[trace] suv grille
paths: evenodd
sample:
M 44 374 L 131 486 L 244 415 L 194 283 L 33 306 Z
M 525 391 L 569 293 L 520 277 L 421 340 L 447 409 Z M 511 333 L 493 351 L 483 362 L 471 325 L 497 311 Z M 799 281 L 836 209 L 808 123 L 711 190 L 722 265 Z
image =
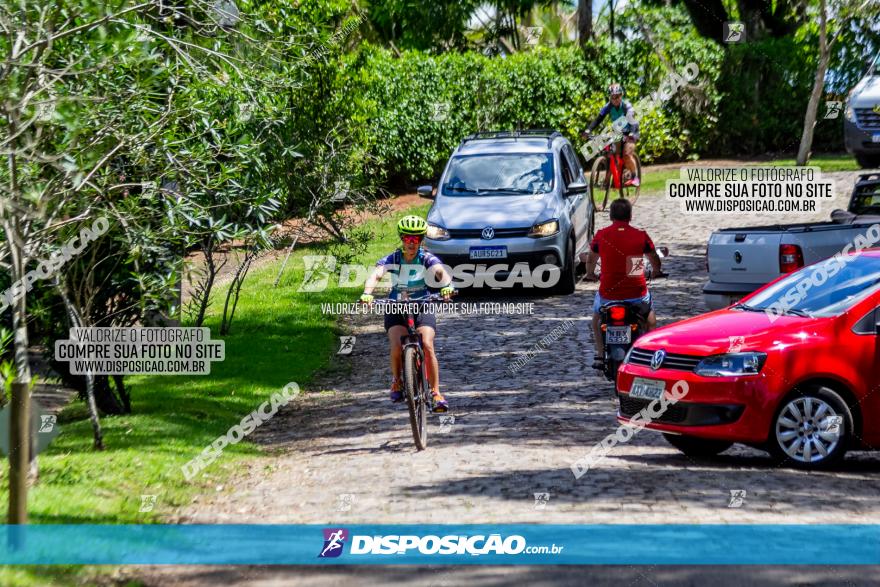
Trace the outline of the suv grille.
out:
M 869 129 L 880 129 L 880 115 L 870 108 L 855 108 L 856 119 L 860 126 Z
M 659 368 L 688 371 L 692 371 L 703 358 L 703 357 L 680 354 L 668 353 Z M 629 359 L 629 363 L 644 366 L 651 366 L 651 360 L 656 350 L 634 348 Z
M 494 228 L 494 238 L 507 238 L 524 237 L 528 235 L 530 227 L 525 228 Z M 451 239 L 481 239 L 483 228 L 478 229 L 447 229 Z M 494 239 L 488 239 L 489 242 Z

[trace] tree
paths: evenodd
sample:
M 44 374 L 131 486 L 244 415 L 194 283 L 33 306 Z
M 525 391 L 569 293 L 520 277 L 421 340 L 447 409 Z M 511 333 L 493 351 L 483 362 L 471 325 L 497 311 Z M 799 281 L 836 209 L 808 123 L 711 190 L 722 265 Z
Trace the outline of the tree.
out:
M 578 28 L 578 40 L 581 47 L 586 46 L 592 35 L 592 0 L 578 0 L 577 18 Z
M 796 164 L 800 166 L 806 165 L 812 143 L 819 101 L 822 91 L 830 57 L 831 44 L 827 37 L 827 27 L 826 0 L 819 0 L 819 53 L 817 71 L 808 103 L 804 122 L 804 126 L 796 160 Z
M 113 133 L 110 127 L 104 135 L 87 138 L 78 135 L 75 114 L 89 100 L 71 91 L 77 82 L 103 68 L 108 58 L 118 57 L 113 37 L 101 44 L 103 51 L 93 54 L 83 51 L 85 39 L 113 27 L 113 22 L 148 7 L 147 3 L 99 7 L 88 3 L 76 8 L 43 2 L 4 6 L 0 15 L 0 25 L 5 30 L 0 43 L 6 62 L 0 73 L 0 84 L 4 98 L 0 107 L 0 146 L 7 163 L 0 174 L 0 219 L 5 234 L 0 260 L 9 269 L 12 281 L 11 299 L 16 377 L 12 383 L 9 524 L 26 523 L 26 477 L 29 458 L 29 396 L 31 372 L 28 360 L 27 293 L 33 286 L 35 274 L 29 274 L 28 266 L 60 226 L 79 222 L 88 216 L 88 209 L 79 216 L 65 217 L 64 197 L 86 185 L 93 174 L 115 151 L 95 147 L 107 142 Z
M 793 34 L 805 21 L 805 10 L 806 2 L 802 0 L 738 0 L 734 3 L 723 0 L 673 0 L 674 5 L 680 2 L 685 6 L 694 26 L 702 37 L 723 44 L 723 26 L 725 22 L 739 20 L 745 24 L 747 39 L 754 40 L 768 35 L 777 38 Z M 642 0 L 648 4 L 658 5 L 670 3 L 666 0 Z
M 870 15 L 880 16 L 880 7 L 875 3 L 871 3 L 866 0 L 844 0 L 838 4 L 832 3 L 832 11 L 838 17 L 834 23 L 835 31 L 829 39 L 828 7 L 825 0 L 819 0 L 818 10 L 819 14 L 819 41 L 817 67 L 811 92 L 805 113 L 803 129 L 796 159 L 796 164 L 800 166 L 806 165 L 810 155 L 817 118 L 819 104 L 823 90 L 833 47 L 843 31 L 849 29 L 853 19 L 858 15 L 864 17 L 866 12 Z
M 382 41 L 400 48 L 426 50 L 444 50 L 464 47 L 467 43 L 465 35 L 468 20 L 480 2 L 473 0 L 436 0 L 429 2 L 412 2 L 408 0 L 372 0 L 369 5 L 367 13 L 370 22 Z
M 29 424 L 28 401 L 31 373 L 28 361 L 28 292 L 62 268 L 70 258 L 53 267 L 43 263 L 63 232 L 80 228 L 104 211 L 125 208 L 126 188 L 141 188 L 153 209 L 166 212 L 171 226 L 176 226 L 180 202 L 235 180 L 221 171 L 249 148 L 248 139 L 239 135 L 237 146 L 225 151 L 222 121 L 211 120 L 212 94 L 196 105 L 187 90 L 201 84 L 218 88 L 217 94 L 248 96 L 259 105 L 272 105 L 270 117 L 286 104 L 279 88 L 290 88 L 290 72 L 301 66 L 277 59 L 295 39 L 262 43 L 260 20 L 232 16 L 206 0 L 173 4 L 131 0 L 83 0 L 74 4 L 39 0 L 0 7 L 0 50 L 6 57 L 0 72 L 0 147 L 6 163 L 0 170 L 0 220 L 5 238 L 0 242 L 0 264 L 9 271 L 13 285 L 8 296 L 12 315 L 15 379 L 12 385 L 9 523 L 26 523 L 26 482 Z M 114 254 L 94 260 L 91 270 L 109 259 L 121 270 L 109 272 L 109 279 L 131 278 L 136 294 L 130 304 L 144 312 L 150 305 L 149 281 L 167 295 L 174 286 L 138 269 L 137 254 Z M 80 297 L 67 283 L 68 315 L 86 325 L 94 315 L 87 309 L 97 290 Z M 174 134 L 198 120 L 203 130 L 193 135 Z M 158 188 L 169 178 L 184 186 L 179 193 Z M 109 170 L 118 163 L 132 170 L 123 180 Z M 183 254 L 172 239 L 165 251 L 169 257 Z M 141 216 L 129 209 L 120 222 Z M 92 304 L 94 310 L 108 312 L 108 305 Z M 222 173 L 199 175 L 214 166 Z M 122 229 L 117 235 L 131 237 L 133 232 Z M 250 136 L 258 145 L 262 137 Z M 200 159 L 211 163 L 192 165 Z

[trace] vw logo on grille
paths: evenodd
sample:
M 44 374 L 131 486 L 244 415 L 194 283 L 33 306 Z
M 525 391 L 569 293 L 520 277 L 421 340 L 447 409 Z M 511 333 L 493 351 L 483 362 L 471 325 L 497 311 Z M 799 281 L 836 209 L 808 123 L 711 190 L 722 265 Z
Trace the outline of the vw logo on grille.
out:
M 481 236 L 482 239 L 489 240 L 493 239 L 495 234 L 494 228 L 490 226 L 486 226 L 482 231 Z
M 652 370 L 656 370 L 660 368 L 666 356 L 666 351 L 661 349 L 655 352 L 652 357 L 650 366 Z
M 743 256 L 741 252 L 737 250 L 734 254 L 734 259 L 737 264 L 741 263 L 743 259 Z

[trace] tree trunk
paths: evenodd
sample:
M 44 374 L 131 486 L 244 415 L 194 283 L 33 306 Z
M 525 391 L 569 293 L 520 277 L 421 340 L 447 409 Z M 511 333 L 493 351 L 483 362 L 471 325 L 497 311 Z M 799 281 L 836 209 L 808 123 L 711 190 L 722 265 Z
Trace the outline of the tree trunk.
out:
M 592 0 L 579 0 L 578 5 L 577 24 L 579 45 L 582 49 L 592 37 Z
M 93 430 L 93 447 L 97 450 L 104 450 L 103 440 L 103 436 L 98 413 L 96 404 L 95 391 L 95 375 L 86 373 L 87 401 L 88 409 Z
M 28 356 L 29 342 L 27 328 L 26 291 L 22 287 L 11 306 L 14 338 L 13 342 L 16 377 L 13 383 L 10 411 L 10 455 L 8 524 L 27 524 L 27 479 L 30 456 L 30 397 L 31 375 Z M 17 283 L 23 285 L 27 258 L 24 247 L 26 240 L 22 233 L 21 218 L 14 215 L 3 223 L 10 260 L 10 270 L 13 292 Z M 8 147 L 9 192 L 14 206 L 20 201 L 16 155 L 17 143 L 13 140 Z M 8 131 L 10 136 L 15 136 L 16 127 L 12 119 L 7 116 Z
M 609 0 L 609 7 L 610 29 L 610 37 L 613 42 L 615 32 L 614 21 L 614 15 L 615 9 L 614 0 Z
M 91 391 L 88 390 L 90 386 L 89 381 L 90 376 L 86 375 L 87 400 L 95 402 L 97 409 L 108 415 L 121 415 L 125 413 L 125 408 L 123 404 L 114 392 L 110 385 L 109 377 L 105 375 L 92 376 L 91 385 Z
M 206 263 L 206 279 L 204 288 L 202 292 L 202 298 L 199 302 L 199 309 L 194 326 L 201 327 L 203 324 L 205 316 L 210 300 L 210 296 L 217 271 L 217 268 L 214 259 L 215 245 L 213 237 L 209 237 L 207 244 L 203 249 Z
M 27 524 L 27 475 L 29 467 L 30 437 L 30 427 L 29 384 L 16 380 L 12 385 L 12 399 L 10 409 L 10 449 L 9 458 L 10 466 L 8 524 Z
M 240 295 L 240 291 L 251 264 L 259 252 L 259 247 L 255 244 L 252 248 L 246 249 L 245 256 L 236 271 L 227 291 L 220 328 L 220 335 L 228 335 Z M 230 310 L 230 301 L 232 301 L 232 305 Z
M 86 399 L 91 422 L 93 429 L 93 445 L 96 450 L 104 450 L 102 431 L 98 414 L 95 390 L 96 376 L 88 372 L 85 376 L 86 384 Z M 68 319 L 71 327 L 83 327 L 84 325 L 80 313 L 73 304 L 67 294 L 66 286 L 59 280 L 56 280 L 56 287 L 61 297 L 68 315 Z M 106 382 L 107 376 L 100 376 L 99 379 L 103 378 Z
M 122 402 L 125 414 L 131 414 L 131 408 L 130 395 L 124 383 L 124 375 L 113 375 L 112 378 L 114 382 L 118 396 Z
M 804 16 L 805 4 L 795 1 L 793 6 L 788 0 L 777 0 L 774 12 L 767 4 L 761 14 L 762 20 L 764 25 L 771 35 L 776 38 L 781 38 L 794 33 L 805 21 Z
M 803 131 L 795 165 L 806 166 L 812 144 L 817 115 L 818 105 L 824 85 L 824 80 L 830 57 L 830 52 L 827 37 L 827 27 L 826 4 L 825 0 L 820 0 L 819 62 L 805 117 Z
M 762 15 L 765 10 L 769 10 L 768 2 L 764 0 L 739 0 L 738 4 L 740 20 L 744 23 L 747 43 L 759 39 L 764 36 L 763 22 Z
M 722 45 L 723 27 L 723 23 L 730 20 L 722 0 L 683 0 L 692 22 L 700 35 L 705 38 L 711 39 Z

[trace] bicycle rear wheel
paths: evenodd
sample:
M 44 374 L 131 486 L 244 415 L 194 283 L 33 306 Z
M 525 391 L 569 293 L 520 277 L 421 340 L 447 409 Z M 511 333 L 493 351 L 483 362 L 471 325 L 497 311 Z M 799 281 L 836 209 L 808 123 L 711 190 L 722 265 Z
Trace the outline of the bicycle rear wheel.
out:
M 599 156 L 593 163 L 590 180 L 590 187 L 591 197 L 594 203 L 594 207 L 603 212 L 607 206 L 611 180 L 609 173 L 609 167 L 608 158 L 604 156 Z
M 427 416 L 427 407 L 425 399 L 424 383 L 421 374 L 420 363 L 416 347 L 409 346 L 405 348 L 403 357 L 404 383 L 404 390 L 409 410 L 410 421 L 415 445 L 418 450 L 424 450 L 427 445 L 427 432 L 426 428 Z
M 621 197 L 624 197 L 628 199 L 632 205 L 635 205 L 640 193 L 640 185 L 638 186 L 622 186 L 620 192 Z M 642 177 L 642 170 L 640 160 L 637 154 L 633 152 L 632 156 L 635 162 L 637 174 L 636 175 L 639 179 L 639 183 L 641 183 Z

